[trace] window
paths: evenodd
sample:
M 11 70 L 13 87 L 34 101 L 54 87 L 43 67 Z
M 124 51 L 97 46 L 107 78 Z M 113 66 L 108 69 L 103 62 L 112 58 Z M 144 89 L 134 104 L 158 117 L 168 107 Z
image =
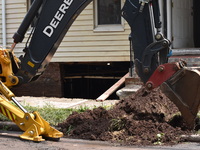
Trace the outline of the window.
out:
M 121 11 L 121 4 L 122 6 L 121 0 L 96 0 L 95 3 L 95 27 L 94 31 L 122 31 L 124 30 L 122 26 L 123 20 L 122 22 Z
M 106 24 L 121 24 L 121 18 L 120 14 L 121 16 L 120 10 L 121 12 L 121 4 L 120 0 L 98 0 L 98 5 L 97 3 L 98 11 L 97 9 L 98 13 L 98 23 L 99 25 Z

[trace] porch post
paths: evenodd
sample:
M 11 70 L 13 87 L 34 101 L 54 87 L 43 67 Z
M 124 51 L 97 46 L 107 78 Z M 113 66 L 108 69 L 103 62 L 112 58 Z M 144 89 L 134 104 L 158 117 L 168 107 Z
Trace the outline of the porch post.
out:
M 167 37 L 171 42 L 172 40 L 172 0 L 167 0 Z
M 6 48 L 7 43 L 6 38 L 6 11 L 5 4 L 6 6 L 5 1 L 7 0 L 2 0 L 2 42 L 3 40 L 2 44 L 3 48 Z
M 160 18 L 162 23 L 162 27 L 161 32 L 164 33 L 164 27 L 163 29 L 164 25 L 164 18 L 163 7 L 164 5 L 163 0 L 159 0 L 159 4 L 161 17 Z

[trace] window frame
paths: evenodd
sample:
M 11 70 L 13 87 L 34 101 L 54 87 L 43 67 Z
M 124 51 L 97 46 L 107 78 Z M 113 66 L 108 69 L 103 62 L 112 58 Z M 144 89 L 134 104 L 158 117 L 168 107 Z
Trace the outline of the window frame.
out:
M 115 32 L 119 31 L 120 31 L 120 32 L 125 30 L 124 27 L 124 20 L 122 16 L 121 19 L 121 24 L 111 24 L 99 25 L 98 22 L 98 3 L 97 1 L 99 0 L 94 0 L 94 30 L 92 31 L 97 32 L 104 32 L 104 31 L 108 32 L 111 31 L 109 32 L 117 31 Z M 121 10 L 124 4 L 124 0 L 120 0 L 121 2 Z

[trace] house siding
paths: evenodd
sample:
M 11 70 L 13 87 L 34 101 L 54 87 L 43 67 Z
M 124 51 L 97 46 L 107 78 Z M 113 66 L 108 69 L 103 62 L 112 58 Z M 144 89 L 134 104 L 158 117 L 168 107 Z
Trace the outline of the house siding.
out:
M 1 47 L 3 42 L 2 39 L 2 11 L 0 11 L 0 45 Z M 0 1 L 0 6 L 2 9 L 2 1 Z
M 94 7 L 92 1 L 86 8 L 78 17 L 69 30 L 55 54 L 51 62 L 94 62 L 99 61 L 97 62 L 118 61 L 129 61 L 129 45 L 128 36 L 130 32 L 128 24 L 125 21 L 124 26 L 124 31 L 94 32 Z M 6 10 L 7 44 L 8 46 L 12 45 L 13 40 L 12 37 L 17 30 L 25 15 L 27 11 L 27 5 L 26 0 L 20 0 L 14 1 L 10 0 L 6 0 Z M 17 45 L 15 49 L 15 53 L 18 57 L 23 54 L 22 50 L 23 50 L 25 43 L 23 42 Z M 2 45 L 2 33 L 0 39 Z M 26 35 L 25 42 L 28 35 Z M 1 21 L 0 24 L 1 26 Z
M 6 14 L 6 45 L 3 45 L 2 24 L 2 11 L 0 11 L 0 45 L 8 48 L 12 45 L 13 41 L 12 36 L 13 38 L 13 34 L 17 31 L 17 29 L 21 23 L 24 16 L 27 10 L 26 5 L 26 1 L 24 0 L 20 0 L 14 1 L 10 0 L 6 0 L 5 2 Z M 19 44 L 15 51 L 18 53 L 22 49 L 22 45 L 24 48 L 24 44 L 20 43 L 22 44 Z M 0 3 L 0 7 L 2 8 L 2 0 Z

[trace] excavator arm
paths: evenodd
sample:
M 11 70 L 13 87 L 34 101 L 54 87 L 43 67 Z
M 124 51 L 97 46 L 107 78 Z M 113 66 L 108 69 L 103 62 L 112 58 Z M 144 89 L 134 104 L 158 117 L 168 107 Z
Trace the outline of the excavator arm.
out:
M 182 61 L 171 63 L 167 63 L 170 52 L 170 41 L 164 37 L 161 31 L 161 26 L 159 6 L 158 0 L 126 0 L 125 4 L 122 10 L 122 16 L 126 19 L 129 24 L 131 28 L 132 45 L 134 53 L 134 56 L 136 71 L 138 75 L 145 84 L 147 89 L 152 89 L 160 86 L 162 91 L 179 109 L 189 129 L 193 129 L 195 125 L 195 121 L 197 114 L 199 110 L 200 100 L 200 72 L 186 67 L 186 62 Z
M 24 50 L 25 54 L 20 57 L 20 67 L 15 75 L 19 78 L 19 83 L 25 83 L 37 79 L 44 71 L 57 49 L 68 30 L 77 17 L 81 12 L 92 0 L 57 0 L 56 5 L 54 0 L 34 0 L 32 6 L 27 14 L 18 30 L 13 37 L 14 43 L 11 49 L 14 49 L 15 45 L 23 40 L 25 34 L 32 22 L 37 15 L 37 17 L 33 32 L 31 36 L 30 42 L 25 46 Z M 158 66 L 160 64 L 167 63 L 167 57 L 169 50 L 170 42 L 162 35 L 161 30 L 161 22 L 159 18 L 159 7 L 158 2 L 159 1 L 155 0 L 150 3 L 149 0 L 127 0 L 124 5 L 122 12 L 122 16 L 126 19 L 129 24 L 131 28 L 131 33 L 130 35 L 134 51 L 134 57 L 136 69 L 139 76 L 145 84 Z M 153 11 L 151 12 L 150 4 L 152 4 Z M 155 25 L 156 31 L 152 30 L 154 29 L 153 21 Z
M 68 30 L 77 17 L 81 12 L 92 0 L 34 0 L 31 7 L 17 31 L 13 37 L 14 41 L 13 44 L 9 50 L 5 49 L 0 50 L 0 62 L 1 66 L 0 79 L 0 90 L 1 94 L 0 101 L 0 112 L 14 122 L 25 132 L 20 137 L 24 139 L 36 141 L 41 141 L 45 140 L 40 136 L 43 136 L 54 139 L 59 139 L 63 134 L 52 127 L 36 112 L 28 113 L 17 101 L 14 95 L 7 87 L 15 86 L 36 80 L 44 71 L 49 63 Z M 123 8 L 122 9 L 122 15 L 130 25 L 131 31 L 130 37 L 134 55 L 135 68 L 137 73 L 148 89 L 152 89 L 161 86 L 163 91 L 177 106 L 181 112 L 189 128 L 194 128 L 194 123 L 200 104 L 199 97 L 199 72 L 188 69 L 183 62 L 167 63 L 169 51 L 170 51 L 170 41 L 164 37 L 161 31 L 161 25 L 158 0 L 126 0 Z M 18 59 L 14 54 L 14 49 L 17 43 L 19 43 L 23 41 L 25 34 L 31 25 L 33 20 L 35 20 L 33 29 L 24 49 L 24 55 Z M 187 86 L 195 88 L 195 90 L 187 90 Z M 10 101 L 14 102 L 16 106 L 12 105 Z M 191 78 L 193 80 L 187 80 Z
M 55 0 L 34 0 L 32 5 L 18 30 L 13 37 L 14 41 L 12 48 L 13 49 L 16 44 L 22 41 L 25 34 L 32 22 L 34 18 L 38 15 L 36 20 L 37 20 L 34 27 L 34 31 L 31 38 L 29 43 L 24 49 L 25 55 L 20 57 L 21 63 L 20 70 L 16 73 L 21 83 L 29 82 L 38 78 L 44 71 L 57 49 L 68 30 L 74 21 L 81 12 L 92 0 L 57 0 L 55 3 Z

